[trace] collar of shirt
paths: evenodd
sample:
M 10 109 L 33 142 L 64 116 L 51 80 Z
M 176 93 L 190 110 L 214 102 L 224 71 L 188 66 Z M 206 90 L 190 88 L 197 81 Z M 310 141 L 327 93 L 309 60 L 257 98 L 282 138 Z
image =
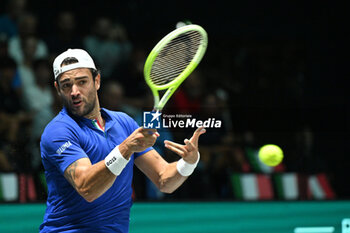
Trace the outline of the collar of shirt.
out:
M 100 110 L 102 118 L 105 120 L 105 130 L 103 131 L 95 126 L 94 121 L 94 120 L 83 117 L 75 116 L 71 114 L 67 111 L 66 107 L 63 107 L 62 112 L 68 115 L 74 119 L 78 124 L 82 124 L 87 126 L 90 128 L 98 130 L 102 132 L 107 132 L 115 123 L 107 110 L 103 108 Z

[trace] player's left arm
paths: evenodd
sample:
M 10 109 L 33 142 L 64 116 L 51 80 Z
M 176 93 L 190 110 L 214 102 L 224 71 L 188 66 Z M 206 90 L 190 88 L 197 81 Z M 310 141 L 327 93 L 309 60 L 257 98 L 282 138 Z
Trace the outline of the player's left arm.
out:
M 178 166 L 179 161 L 171 163 L 169 163 L 163 159 L 161 155 L 155 150 L 151 150 L 135 159 L 135 165 L 158 187 L 160 191 L 167 193 L 171 193 L 177 189 L 188 177 L 180 174 Z M 198 139 L 201 134 L 205 133 L 205 129 L 202 127 L 196 130 L 190 140 L 186 139 L 184 141 L 185 144 L 179 144 L 174 142 L 168 141 L 164 141 L 165 147 L 171 150 L 180 156 L 181 156 L 184 162 L 190 165 L 197 163 L 199 158 L 198 147 Z

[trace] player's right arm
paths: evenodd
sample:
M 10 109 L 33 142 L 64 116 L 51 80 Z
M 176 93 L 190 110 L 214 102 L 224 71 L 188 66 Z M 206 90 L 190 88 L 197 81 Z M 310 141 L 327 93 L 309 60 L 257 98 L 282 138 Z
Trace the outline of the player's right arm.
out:
M 108 162 L 110 162 L 113 157 L 116 150 L 114 149 L 104 160 L 92 165 L 89 158 L 80 158 L 68 166 L 64 172 L 64 176 L 76 190 L 86 201 L 91 202 L 95 200 L 110 188 L 118 175 L 119 175 L 123 168 L 118 167 L 120 164 L 116 164 L 117 168 L 120 172 L 115 172 L 114 167 L 108 167 Z M 140 152 L 151 146 L 155 143 L 158 133 L 154 130 L 138 128 L 126 139 L 117 147 L 118 154 L 122 156 L 124 161 L 119 160 L 122 163 L 126 164 L 134 152 Z M 118 163 L 118 159 L 115 162 Z
M 106 166 L 104 160 L 92 165 L 89 158 L 82 158 L 77 160 L 67 167 L 64 173 L 64 176 L 75 189 L 86 201 L 91 202 L 95 200 L 110 188 L 114 182 L 117 177 L 112 173 L 109 170 Z

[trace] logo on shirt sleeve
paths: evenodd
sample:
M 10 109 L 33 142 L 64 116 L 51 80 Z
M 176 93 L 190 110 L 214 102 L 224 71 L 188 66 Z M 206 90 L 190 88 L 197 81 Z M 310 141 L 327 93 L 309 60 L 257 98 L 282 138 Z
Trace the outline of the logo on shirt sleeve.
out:
M 56 153 L 60 155 L 68 148 L 72 145 L 70 141 L 68 141 L 64 143 L 56 152 Z

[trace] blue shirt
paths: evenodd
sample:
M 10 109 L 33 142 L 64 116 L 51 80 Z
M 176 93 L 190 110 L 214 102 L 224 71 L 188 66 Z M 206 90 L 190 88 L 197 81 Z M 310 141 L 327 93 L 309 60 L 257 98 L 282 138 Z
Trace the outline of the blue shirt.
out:
M 129 162 L 122 172 L 117 178 L 111 188 L 93 202 L 89 203 L 82 197 L 76 191 L 63 175 L 67 167 L 75 161 L 81 158 L 89 158 L 92 164 L 98 163 L 106 157 L 110 151 L 126 139 L 133 131 L 139 127 L 135 121 L 127 115 L 123 113 L 110 111 L 105 109 L 101 109 L 101 113 L 106 122 L 104 132 L 95 127 L 92 120 L 80 117 L 76 117 L 70 116 L 65 108 L 47 125 L 42 135 L 41 142 L 41 152 L 42 162 L 45 169 L 45 173 L 48 189 L 47 207 L 43 222 L 40 227 L 40 232 L 128 232 L 129 224 L 129 215 L 132 202 L 132 180 L 134 159 L 139 156 L 154 148 L 149 148 L 142 152 L 133 154 Z

